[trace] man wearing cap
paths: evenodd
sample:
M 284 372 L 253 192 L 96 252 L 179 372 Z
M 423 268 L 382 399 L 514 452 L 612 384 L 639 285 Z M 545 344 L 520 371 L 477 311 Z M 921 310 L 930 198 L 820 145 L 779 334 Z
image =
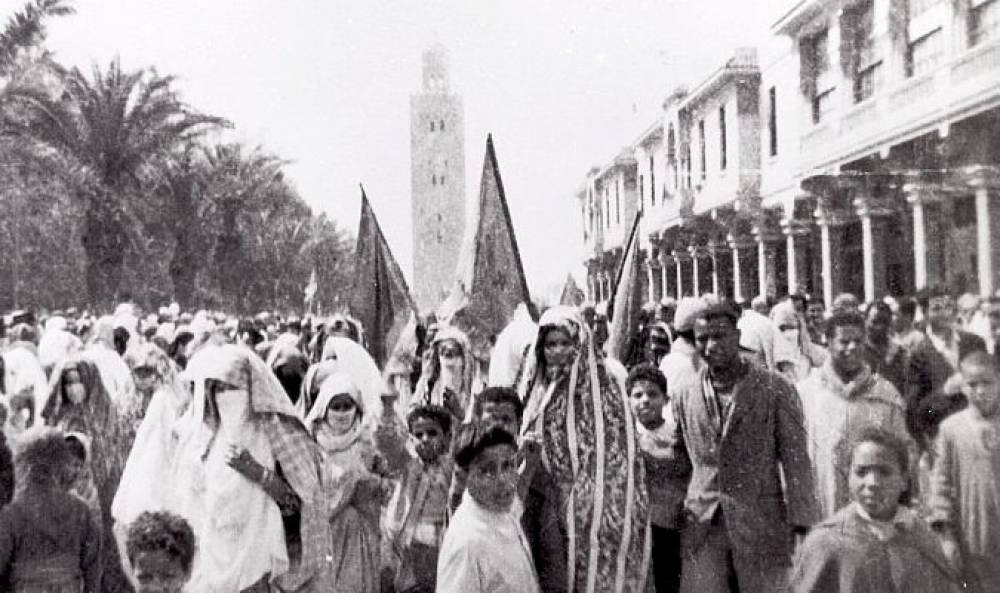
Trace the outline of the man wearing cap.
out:
M 661 359 L 659 367 L 661 372 L 667 380 L 668 391 L 672 392 L 674 387 L 695 379 L 701 366 L 701 360 L 695 345 L 693 333 L 695 318 L 708 307 L 703 299 L 695 297 L 684 297 L 678 302 L 674 317 L 674 339 L 669 353 Z
M 671 402 L 677 423 L 673 440 L 678 457 L 690 460 L 692 471 L 685 502 L 687 521 L 682 537 L 683 567 L 681 593 L 727 593 L 735 588 L 744 593 L 760 593 L 785 590 L 796 536 L 801 538 L 817 518 L 818 510 L 801 405 L 795 389 L 780 376 L 742 360 L 740 353 L 739 311 L 731 303 L 720 303 L 698 311 L 694 323 L 695 344 L 704 362 L 695 380 L 673 388 Z

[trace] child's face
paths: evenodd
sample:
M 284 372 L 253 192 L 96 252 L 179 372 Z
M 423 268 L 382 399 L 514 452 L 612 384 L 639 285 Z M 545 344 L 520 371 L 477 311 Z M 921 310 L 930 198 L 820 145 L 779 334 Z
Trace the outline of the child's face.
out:
M 989 418 L 995 416 L 1000 410 L 1000 387 L 996 371 L 986 365 L 974 364 L 964 364 L 961 368 L 964 390 L 970 402 L 980 413 L 984 417 Z
M 633 413 L 638 420 L 646 427 L 655 427 L 663 423 L 662 411 L 667 399 L 665 395 L 655 383 L 647 380 L 639 380 L 634 383 L 630 392 L 630 402 Z
M 507 402 L 487 402 L 482 404 L 482 409 L 480 417 L 481 423 L 485 426 L 499 426 L 503 428 L 512 435 L 518 435 L 520 432 L 520 421 L 514 404 Z
M 500 512 L 507 511 L 512 503 L 516 491 L 517 471 L 517 450 L 514 446 L 505 444 L 488 447 L 473 460 L 468 469 L 467 491 L 477 503 L 488 510 Z
M 156 550 L 157 551 L 139 552 L 133 560 L 133 566 L 138 587 L 137 593 L 180 593 L 187 582 L 190 575 L 183 567 L 178 559 L 164 551 Z
M 885 521 L 890 520 L 896 515 L 900 498 L 906 487 L 905 469 L 900 467 L 897 459 L 891 450 L 877 443 L 863 442 L 856 446 L 853 452 L 849 480 L 849 486 L 852 497 L 871 518 Z
M 416 443 L 416 450 L 421 459 L 425 463 L 431 463 L 435 462 L 445 448 L 445 434 L 440 424 L 431 418 L 419 417 L 414 419 L 411 425 L 411 433 L 412 437 Z

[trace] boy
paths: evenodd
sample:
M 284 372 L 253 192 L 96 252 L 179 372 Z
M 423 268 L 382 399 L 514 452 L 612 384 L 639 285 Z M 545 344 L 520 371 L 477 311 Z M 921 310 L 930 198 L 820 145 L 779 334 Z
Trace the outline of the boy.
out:
M 167 512 L 144 512 L 129 526 L 126 543 L 126 550 L 129 561 L 134 568 L 134 574 L 137 585 L 136 593 L 180 593 L 190 578 L 195 550 L 195 536 L 190 526 L 183 518 Z
M 515 437 L 500 426 L 476 423 L 463 426 L 455 442 L 454 462 L 467 473 L 467 494 L 453 517 L 443 542 L 438 565 L 437 581 L 439 593 L 475 593 L 479 592 L 540 593 L 528 545 L 520 524 L 523 508 L 518 497 L 518 451 Z
M 981 591 L 1000 591 L 1000 569 L 996 561 L 1000 551 L 1000 493 L 996 486 L 1000 481 L 1000 376 L 991 356 L 983 351 L 975 351 L 963 358 L 959 366 L 964 392 L 971 406 L 945 419 L 941 424 L 934 445 L 934 464 L 931 471 L 930 488 L 931 525 L 940 536 L 946 557 L 971 585 L 978 584 Z
M 633 368 L 629 374 L 626 385 L 646 468 L 646 482 L 649 493 L 651 518 L 653 569 L 656 593 L 673 593 L 679 590 L 681 565 L 680 532 L 684 499 L 691 467 L 685 456 L 675 456 L 673 433 L 677 429 L 668 403 L 666 378 L 654 365 L 645 363 Z
M 396 591 L 431 592 L 435 591 L 435 569 L 440 545 L 447 522 L 449 488 L 453 472 L 453 464 L 445 453 L 450 440 L 452 414 L 442 406 L 424 405 L 413 408 L 407 416 L 408 436 L 397 423 L 395 414 L 388 407 L 379 420 L 375 432 L 376 447 L 386 460 L 389 471 L 399 481 L 385 512 L 386 544 L 385 557 L 393 559 L 393 565 L 383 568 L 383 581 L 390 581 Z M 412 445 L 413 454 L 407 444 L 407 439 Z

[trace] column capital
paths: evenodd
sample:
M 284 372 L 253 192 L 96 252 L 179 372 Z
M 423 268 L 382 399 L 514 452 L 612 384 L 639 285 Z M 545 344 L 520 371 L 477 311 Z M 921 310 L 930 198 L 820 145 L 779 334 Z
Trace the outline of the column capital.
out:
M 863 217 L 871 217 L 888 216 L 895 213 L 896 209 L 892 203 L 886 199 L 867 196 L 860 196 L 853 199 L 853 205 L 858 216 Z
M 822 227 L 836 227 L 845 225 L 851 222 L 852 217 L 850 212 L 836 210 L 825 204 L 821 201 L 814 212 L 814 216 L 818 225 Z
M 956 177 L 972 188 L 975 189 L 1000 189 L 1000 167 L 992 165 L 981 165 L 977 164 L 962 168 L 957 173 Z
M 689 261 L 691 257 L 687 251 L 681 251 L 675 250 L 672 254 L 674 261 L 679 264 Z
M 734 250 L 746 248 L 755 247 L 756 244 L 752 236 L 740 234 L 729 233 L 727 236 L 727 243 L 730 249 Z
M 812 226 L 811 221 L 806 221 L 798 219 L 783 218 L 780 223 L 782 232 L 785 236 L 796 236 L 794 237 L 809 235 L 812 231 Z

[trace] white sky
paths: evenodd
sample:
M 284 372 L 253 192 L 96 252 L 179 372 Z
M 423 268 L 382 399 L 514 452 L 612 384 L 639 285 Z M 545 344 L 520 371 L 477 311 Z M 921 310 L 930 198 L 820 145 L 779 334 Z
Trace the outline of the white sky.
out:
M 421 52 L 434 43 L 444 43 L 450 53 L 452 87 L 465 97 L 467 193 L 471 201 L 477 198 L 487 132 L 492 132 L 517 238 L 532 293 L 548 294 L 572 272 L 582 279 L 582 233 L 574 194 L 591 166 L 607 162 L 654 120 L 666 95 L 679 84 L 694 86 L 720 65 L 737 45 L 761 45 L 769 25 L 790 5 L 790 0 L 618 0 L 610 2 L 540 1 L 240 0 L 76 0 L 77 15 L 51 22 L 48 45 L 63 63 L 88 68 L 95 62 L 105 66 L 117 54 L 126 68 L 155 66 L 161 74 L 175 74 L 184 99 L 202 111 L 229 118 L 237 126 L 232 138 L 259 145 L 292 162 L 287 175 L 314 210 L 324 211 L 355 233 L 360 209 L 359 182 L 363 182 L 394 252 L 409 279 L 411 267 L 409 117 L 409 95 L 420 90 Z M 22 0 L 0 0 L 4 18 Z

